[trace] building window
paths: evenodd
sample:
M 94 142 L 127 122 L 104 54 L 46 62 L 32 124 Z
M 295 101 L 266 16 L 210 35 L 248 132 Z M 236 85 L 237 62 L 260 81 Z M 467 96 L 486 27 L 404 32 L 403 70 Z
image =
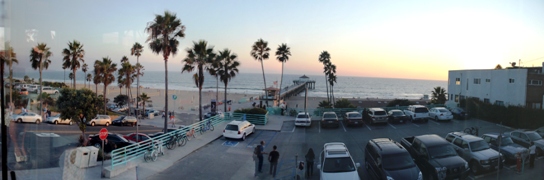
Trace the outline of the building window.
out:
M 540 80 L 530 80 L 529 83 L 529 85 L 540 86 L 542 85 L 542 81 Z
M 486 79 L 486 81 L 488 84 L 491 80 L 490 79 Z
M 455 95 L 455 102 L 459 102 L 459 95 Z
M 532 103 L 532 108 L 535 109 L 541 109 L 541 104 L 539 103 Z
M 514 83 L 514 79 L 512 78 L 510 78 L 509 81 L 509 83 Z
M 461 84 L 460 79 L 461 78 L 456 78 L 455 80 L 456 82 L 455 83 L 456 85 L 460 85 Z
M 480 84 L 481 83 L 481 79 L 477 78 L 474 79 L 474 84 Z
M 484 103 L 490 103 L 490 100 L 488 98 L 484 98 Z
M 504 102 L 502 101 L 495 101 L 495 104 L 494 105 L 504 106 Z

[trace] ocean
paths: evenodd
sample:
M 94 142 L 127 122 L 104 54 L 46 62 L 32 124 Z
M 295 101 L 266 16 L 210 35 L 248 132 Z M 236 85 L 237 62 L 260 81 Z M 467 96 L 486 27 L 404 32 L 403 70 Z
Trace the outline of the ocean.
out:
M 352 98 L 409 99 L 419 99 L 426 95 L 431 96 L 433 88 L 438 86 L 447 89 L 447 81 L 385 78 L 363 77 L 337 76 L 337 82 L 334 86 L 334 94 L 336 99 L 341 98 Z M 263 80 L 262 73 L 239 73 L 228 83 L 228 93 L 263 94 L 264 85 Z M 183 73 L 171 71 L 168 73 L 169 89 L 199 91 L 191 78 L 194 73 Z M 164 72 L 158 71 L 144 71 L 144 76 L 140 78 L 140 86 L 152 88 L 164 89 Z M 315 80 L 316 84 L 314 89 L 309 91 L 308 95 L 314 97 L 326 97 L 325 75 L 306 75 L 311 80 Z M 67 75 L 72 71 L 60 71 L 44 70 L 43 75 L 44 81 L 66 82 L 69 86 L 71 82 Z M 215 91 L 216 87 L 216 78 L 206 74 L 203 91 Z M 37 82 L 39 79 L 39 72 L 31 70 L 26 72 L 14 71 L 14 78 L 22 79 L 26 74 Z M 280 84 L 281 74 L 266 74 L 267 87 L 274 86 L 274 82 L 277 81 L 277 87 Z M 284 80 L 283 87 L 293 85 L 293 80 L 297 80 L 304 74 L 284 74 Z M 83 84 L 85 76 L 81 70 L 77 70 L 77 83 Z M 224 92 L 223 83 L 219 81 L 219 91 Z M 109 86 L 116 86 L 118 83 L 114 83 Z M 136 82 L 132 85 L 136 88 Z

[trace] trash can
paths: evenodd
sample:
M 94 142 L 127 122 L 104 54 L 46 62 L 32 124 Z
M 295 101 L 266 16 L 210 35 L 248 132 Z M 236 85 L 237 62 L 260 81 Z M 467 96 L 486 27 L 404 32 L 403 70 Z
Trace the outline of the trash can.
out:
M 89 158 L 90 150 L 86 147 L 80 147 L 76 149 L 76 153 L 75 162 L 74 161 L 75 166 L 81 168 L 85 168 L 89 167 Z
M 88 167 L 89 167 L 97 166 L 98 164 L 98 160 L 97 162 L 98 157 L 98 153 L 99 149 L 93 146 L 87 146 L 87 148 L 89 151 L 89 158 Z

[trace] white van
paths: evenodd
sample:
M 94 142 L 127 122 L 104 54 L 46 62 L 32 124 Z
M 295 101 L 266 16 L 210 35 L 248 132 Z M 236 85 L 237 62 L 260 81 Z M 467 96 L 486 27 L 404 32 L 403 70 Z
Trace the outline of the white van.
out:
M 59 91 L 51 87 L 42 87 L 42 91 L 41 91 L 42 93 L 53 94 L 58 94 L 59 92 Z
M 23 89 L 27 89 L 27 91 L 32 84 L 20 84 L 14 87 L 14 88 L 18 90 Z

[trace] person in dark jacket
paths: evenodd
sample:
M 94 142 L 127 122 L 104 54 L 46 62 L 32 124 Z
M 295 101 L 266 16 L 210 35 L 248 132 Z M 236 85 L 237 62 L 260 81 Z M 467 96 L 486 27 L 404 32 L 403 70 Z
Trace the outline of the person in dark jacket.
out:
M 311 177 L 313 173 L 313 169 L 315 156 L 314 152 L 312 148 L 310 148 L 305 156 L 306 162 L 306 177 Z

